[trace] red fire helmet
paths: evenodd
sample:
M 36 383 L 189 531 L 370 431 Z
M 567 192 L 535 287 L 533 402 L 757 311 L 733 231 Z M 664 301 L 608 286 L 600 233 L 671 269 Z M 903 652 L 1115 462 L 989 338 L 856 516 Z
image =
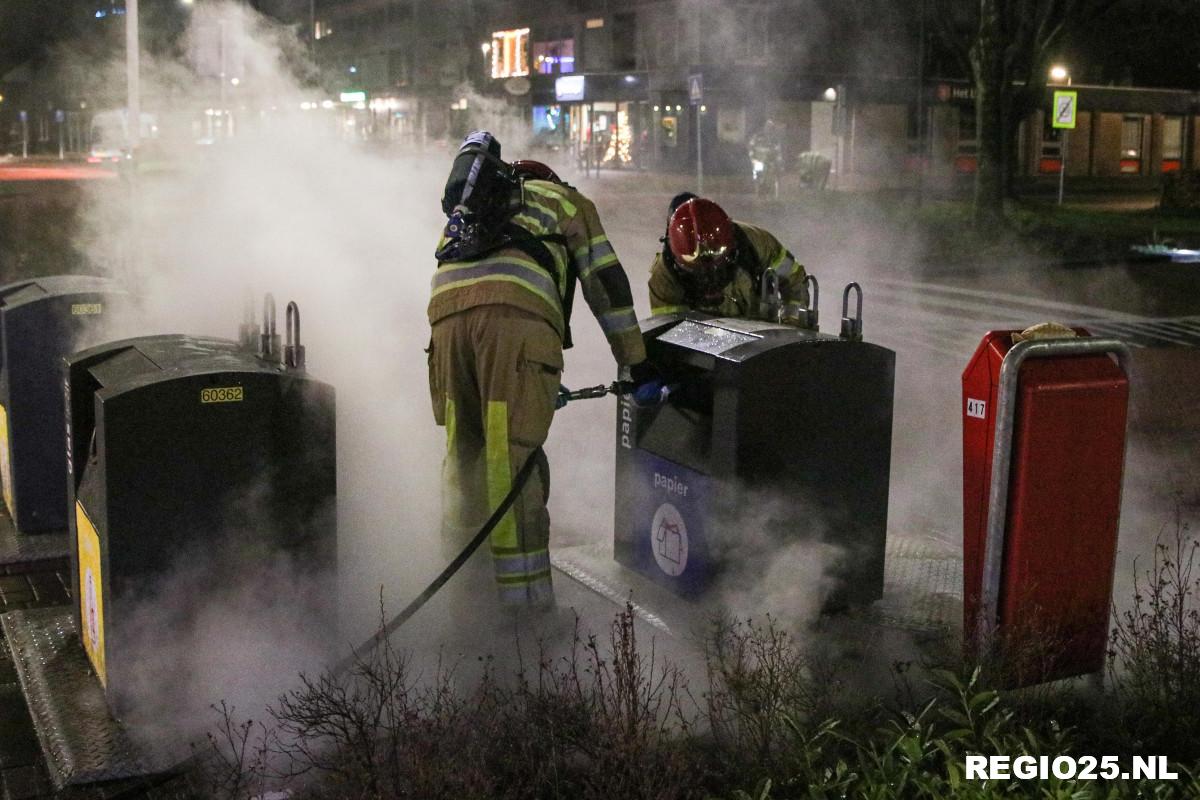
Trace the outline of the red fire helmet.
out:
M 719 205 L 705 198 L 694 198 L 682 204 L 673 212 L 668 227 L 668 242 L 670 250 L 681 273 L 700 290 L 708 294 L 718 293 L 730 277 L 728 268 L 733 262 L 736 244 L 733 222 Z
M 519 178 L 528 179 L 548 180 L 557 183 L 561 183 L 559 176 L 547 165 L 538 161 L 526 159 L 513 161 L 511 166 L 515 175 Z

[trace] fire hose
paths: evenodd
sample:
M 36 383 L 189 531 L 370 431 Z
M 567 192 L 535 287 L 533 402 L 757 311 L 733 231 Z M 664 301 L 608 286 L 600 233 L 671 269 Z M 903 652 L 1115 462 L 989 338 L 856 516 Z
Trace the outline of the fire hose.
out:
M 513 480 L 511 488 L 481 528 L 464 548 L 420 594 L 381 628 L 344 658 L 335 664 L 332 670 L 334 676 L 341 675 L 366 654 L 371 652 L 385 641 L 403 625 L 435 595 L 476 551 L 508 511 L 528 480 L 536 465 L 539 453 L 543 452 L 539 445 L 527 458 Z M 626 390 L 623 382 L 617 381 L 607 385 L 599 385 L 574 391 L 559 391 L 559 407 L 572 400 L 599 398 L 612 394 L 621 394 Z

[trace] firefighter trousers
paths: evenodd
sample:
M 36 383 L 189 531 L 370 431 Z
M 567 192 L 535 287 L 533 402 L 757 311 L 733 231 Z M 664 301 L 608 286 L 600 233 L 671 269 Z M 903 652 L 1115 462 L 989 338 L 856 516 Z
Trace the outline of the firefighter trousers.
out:
M 511 489 L 513 475 L 546 440 L 553 415 L 563 361 L 561 338 L 543 318 L 513 306 L 481 304 L 434 322 L 428 355 L 430 392 L 435 421 L 447 428 L 447 452 L 443 467 L 443 544 L 449 558 L 461 551 Z M 510 509 L 492 531 L 490 545 L 495 578 L 501 603 L 512 606 L 551 606 L 554 602 L 549 556 L 549 515 L 546 506 L 549 490 L 549 469 L 544 454 L 538 454 L 540 461 Z

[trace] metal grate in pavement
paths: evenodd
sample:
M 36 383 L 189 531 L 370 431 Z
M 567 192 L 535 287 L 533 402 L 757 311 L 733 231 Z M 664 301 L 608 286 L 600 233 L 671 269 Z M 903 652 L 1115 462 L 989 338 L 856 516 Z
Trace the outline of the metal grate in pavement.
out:
M 661 617 L 639 604 L 632 601 L 627 594 L 623 595 L 617 590 L 571 558 L 551 552 L 551 560 L 553 567 L 619 607 L 627 604 L 637 618 L 668 635 L 672 634 L 671 629 Z
M 6 511 L 0 508 L 0 575 L 9 575 L 35 571 L 52 571 L 63 568 L 69 559 L 68 536 L 66 532 L 56 533 L 22 534 L 17 531 Z
M 67 573 L 65 569 L 58 571 L 30 571 L 6 575 L 0 574 L 0 613 L 8 611 L 55 605 L 65 605 L 69 603 L 70 595 L 67 586 Z
M 60 607 L 13 611 L 0 615 L 0 624 L 11 652 L 51 781 L 57 789 L 119 779 L 147 776 L 164 772 L 167 765 L 155 763 L 134 745 L 122 727 L 111 717 L 102 688 L 93 672 L 78 638 L 71 611 Z
M 962 558 L 957 547 L 929 536 L 889 536 L 886 552 L 883 599 L 854 615 L 870 623 L 903 630 L 947 635 L 957 634 L 961 627 L 962 603 Z M 641 604 L 634 604 L 634 613 L 644 621 L 666 632 L 687 629 L 686 621 L 697 616 L 699 607 L 695 602 L 676 597 L 665 589 L 648 585 L 645 579 L 620 565 L 606 552 L 600 553 L 590 546 L 562 547 L 552 554 L 552 563 L 559 571 L 617 605 L 622 607 L 635 595 Z
M 885 625 L 911 631 L 952 633 L 961 630 L 962 602 L 962 558 L 957 549 L 925 537 L 891 536 L 888 541 L 885 565 L 884 594 L 868 615 Z

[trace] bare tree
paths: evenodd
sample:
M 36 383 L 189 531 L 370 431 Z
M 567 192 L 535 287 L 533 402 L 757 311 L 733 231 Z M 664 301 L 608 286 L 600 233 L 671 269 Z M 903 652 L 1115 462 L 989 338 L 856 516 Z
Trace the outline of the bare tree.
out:
M 939 38 L 956 57 L 974 83 L 978 149 L 978 168 L 975 181 L 974 206 L 976 223 L 994 223 L 1002 219 L 1005 200 L 1012 197 L 1017 157 L 1018 130 L 1020 121 L 1044 102 L 1047 72 L 1068 28 L 1106 12 L 1116 0 L 978 0 L 970 4 L 957 0 L 931 0 L 929 21 Z

